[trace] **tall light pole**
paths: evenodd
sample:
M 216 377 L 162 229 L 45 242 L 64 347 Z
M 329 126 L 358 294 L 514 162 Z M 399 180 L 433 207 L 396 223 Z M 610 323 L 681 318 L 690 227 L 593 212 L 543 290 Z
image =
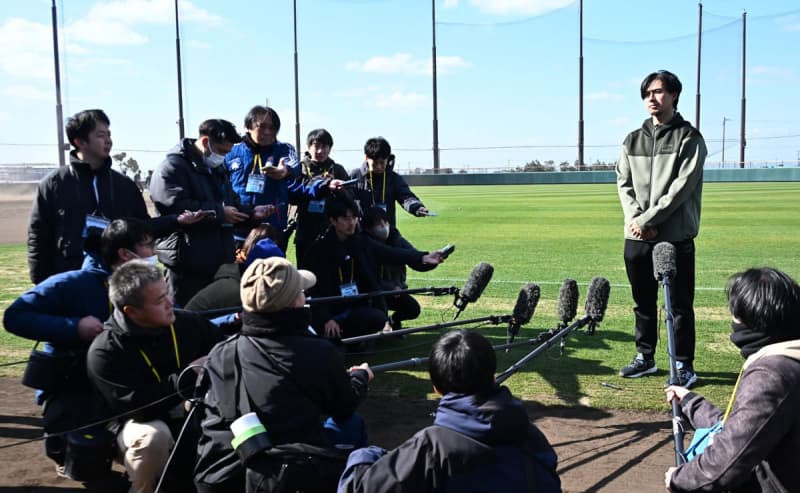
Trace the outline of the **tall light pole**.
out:
M 745 138 L 745 115 L 746 109 L 745 86 L 746 60 L 746 12 L 743 12 L 742 19 L 742 69 L 741 82 L 742 86 L 741 101 L 741 114 L 740 131 L 739 154 L 739 168 L 745 168 L 745 147 L 746 143 Z
M 581 0 L 579 2 L 579 111 L 578 134 L 578 171 L 583 170 L 584 166 L 584 123 L 583 104 L 584 100 L 583 95 L 583 1 Z
M 700 106 L 701 96 L 700 92 L 701 76 L 701 58 L 702 36 L 702 8 L 703 10 L 702 1 L 697 4 L 699 9 L 698 14 L 698 34 L 697 57 L 697 67 L 696 90 L 696 103 L 695 122 L 695 126 L 699 131 L 700 125 Z
M 431 0 L 432 10 L 432 69 L 433 99 L 433 170 L 434 174 L 438 174 L 440 169 L 440 163 L 438 131 L 438 111 L 437 88 L 437 64 L 436 41 L 436 19 L 435 0 Z
M 297 36 L 297 0 L 293 0 L 293 5 L 294 54 L 294 73 L 295 105 L 296 123 L 295 125 L 296 151 L 299 157 L 301 155 L 300 140 L 300 126 L 299 103 L 299 86 L 298 63 Z
M 179 129 L 179 136 L 182 141 L 185 136 L 182 93 L 182 77 L 179 26 L 179 19 L 178 0 L 175 0 L 174 4 L 175 18 L 176 42 L 177 74 L 178 98 L 178 107 L 179 113 L 177 122 Z
M 60 72 L 57 26 L 57 13 L 55 0 L 52 0 L 52 5 L 51 9 L 54 53 L 54 69 L 55 77 L 56 99 L 57 128 L 58 150 L 59 166 L 65 166 L 65 149 L 63 123 L 63 113 L 61 97 Z
M 725 117 L 723 117 L 722 126 L 722 140 L 721 163 L 721 167 L 724 167 L 725 161 L 725 150 L 726 128 L 726 122 L 732 120 Z

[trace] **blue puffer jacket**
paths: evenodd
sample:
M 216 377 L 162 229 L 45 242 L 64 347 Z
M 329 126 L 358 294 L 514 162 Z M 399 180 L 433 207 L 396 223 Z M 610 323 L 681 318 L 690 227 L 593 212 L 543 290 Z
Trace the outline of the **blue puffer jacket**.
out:
M 394 450 L 387 452 L 377 447 L 359 449 L 350 454 L 345 471 L 339 484 L 338 492 L 469 492 L 499 491 L 506 492 L 561 492 L 560 480 L 556 472 L 557 456 L 544 435 L 531 423 L 521 402 L 512 396 L 506 387 L 497 387 L 487 396 L 448 394 L 441 399 L 433 426 L 425 428 Z
M 248 206 L 272 204 L 277 206 L 278 212 L 265 220 L 274 227 L 282 230 L 286 227 L 287 219 L 289 198 L 288 183 L 300 177 L 301 170 L 295 148 L 290 144 L 277 141 L 273 144 L 259 149 L 259 153 L 263 166 L 267 166 L 270 161 L 276 167 L 283 157 L 288 164 L 289 174 L 284 180 L 274 180 L 266 177 L 263 193 L 252 193 L 246 191 L 247 182 L 249 177 L 253 172 L 256 149 L 252 144 L 248 145 L 249 137 L 233 146 L 232 150 L 226 155 L 224 164 L 229 176 L 233 190 L 239 197 L 242 205 Z
M 102 321 L 108 320 L 110 313 L 107 285 L 109 271 L 97 257 L 86 255 L 81 269 L 53 275 L 23 294 L 6 309 L 3 320 L 5 329 L 18 336 L 37 341 L 46 341 L 49 347 L 55 352 L 80 348 L 85 349 L 90 344 L 79 339 L 77 330 L 79 319 L 91 315 Z

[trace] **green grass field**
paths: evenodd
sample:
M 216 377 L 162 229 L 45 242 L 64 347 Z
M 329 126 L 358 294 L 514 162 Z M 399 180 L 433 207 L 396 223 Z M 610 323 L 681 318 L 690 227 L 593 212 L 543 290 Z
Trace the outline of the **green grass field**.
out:
M 581 287 L 580 316 L 588 283 L 594 275 L 607 277 L 613 286 L 605 319 L 594 337 L 575 331 L 568 339 L 565 354 L 560 356 L 557 344 L 505 382 L 518 396 L 548 404 L 586 405 L 607 408 L 666 409 L 662 388 L 668 373 L 665 330 L 662 324 L 657 361 L 660 370 L 657 376 L 626 381 L 617 376 L 618 369 L 629 362 L 634 353 L 632 303 L 622 258 L 622 217 L 614 185 L 558 185 L 418 187 L 415 191 L 438 217 L 416 219 L 400 211 L 398 227 L 420 249 L 436 249 L 448 243 L 456 244 L 456 251 L 443 266 L 426 273 L 409 272 L 410 287 L 462 285 L 473 267 L 481 260 L 494 265 L 494 278 L 480 299 L 463 313 L 460 319 L 511 313 L 520 287 L 527 282 L 538 282 L 543 293 L 534 318 L 520 333 L 520 338 L 530 338 L 556 325 L 556 298 L 563 278 L 575 278 Z M 699 378 L 696 390 L 724 405 L 743 360 L 728 339 L 731 324 L 725 304 L 724 285 L 729 275 L 746 267 L 767 265 L 779 268 L 796 278 L 800 277 L 798 200 L 800 183 L 713 183 L 705 184 L 701 230 L 697 241 L 697 272 L 696 285 L 697 351 L 695 365 Z M 1 307 L 3 309 L 28 286 L 25 245 L 0 246 Z M 367 361 L 374 364 L 425 355 L 437 334 L 427 333 L 377 344 L 370 354 L 350 356 L 353 362 Z M 425 371 L 419 369 L 378 374 L 372 388 L 378 393 L 422 398 L 431 391 Z M 424 308 L 418 325 L 449 321 L 453 316 L 452 297 L 418 297 Z M 24 359 L 32 343 L 0 333 L 0 363 Z M 498 372 L 506 368 L 527 353 L 533 346 L 498 354 Z M 477 328 L 501 343 L 505 339 L 505 325 Z M 21 366 L 4 367 L 5 374 L 20 374 Z M 603 383 L 619 386 L 621 390 L 600 385 Z

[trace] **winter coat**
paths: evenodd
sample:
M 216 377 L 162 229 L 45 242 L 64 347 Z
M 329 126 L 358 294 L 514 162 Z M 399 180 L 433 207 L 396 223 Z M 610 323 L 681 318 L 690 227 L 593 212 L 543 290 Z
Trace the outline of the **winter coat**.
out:
M 289 195 L 287 183 L 299 177 L 300 173 L 296 151 L 291 144 L 277 141 L 270 146 L 258 147 L 247 135 L 242 142 L 235 144 L 230 152 L 225 156 L 224 167 L 228 174 L 233 190 L 237 195 L 241 204 L 245 206 L 265 205 L 269 204 L 277 206 L 277 212 L 264 220 L 280 231 L 286 228 L 288 211 Z M 282 158 L 286 159 L 289 174 L 285 179 L 277 180 L 265 177 L 264 189 L 262 193 L 246 192 L 247 183 L 250 176 L 255 171 L 259 173 L 254 161 L 257 152 L 260 156 L 263 166 L 272 165 L 277 166 Z
M 158 241 L 157 251 L 160 261 L 170 269 L 177 272 L 189 272 L 194 275 L 212 277 L 220 265 L 234 261 L 233 227 L 225 222 L 224 205 L 239 206 L 238 199 L 233 192 L 222 167 L 211 169 L 204 163 L 202 155 L 195 149 L 195 139 L 185 139 L 168 152 L 166 158 L 157 168 L 151 180 L 150 195 L 159 213 L 163 215 L 180 213 L 184 211 L 215 210 L 215 217 L 208 217 Z M 248 209 L 242 207 L 241 212 L 247 213 Z
M 391 227 L 396 225 L 395 202 L 399 204 L 408 212 L 413 215 L 423 204 L 417 196 L 413 193 L 403 177 L 394 171 L 394 156 L 390 156 L 385 171 L 381 175 L 374 174 L 369 170 L 368 163 L 364 162 L 360 168 L 351 171 L 350 177 L 359 180 L 354 187 L 355 197 L 362 212 L 376 205 L 385 205 Z
M 295 243 L 307 248 L 318 236 L 324 232 L 330 223 L 324 212 L 324 201 L 328 195 L 328 185 L 332 179 L 348 180 L 349 176 L 345 168 L 329 159 L 322 163 L 317 163 L 307 156 L 301 163 L 302 173 L 301 179 L 308 185 L 317 188 L 312 193 L 298 194 L 292 194 L 292 203 L 297 206 L 297 227 L 295 235 Z
M 395 449 L 387 452 L 377 447 L 358 449 L 351 453 L 338 488 L 338 493 L 425 492 L 523 492 L 534 491 L 543 493 L 560 492 L 560 480 L 556 472 L 557 456 L 544 435 L 530 421 L 521 401 L 513 397 L 506 387 L 496 387 L 489 395 L 446 394 L 441 399 L 433 426 L 425 428 Z
M 373 240 L 364 233 L 357 233 L 343 241 L 339 240 L 334 229 L 330 228 L 325 234 L 312 244 L 304 260 L 304 267 L 316 274 L 317 282 L 309 291 L 311 297 L 341 296 L 340 288 L 342 284 L 355 282 L 360 294 L 382 290 L 378 277 L 380 264 L 408 265 L 417 270 L 427 270 L 427 266 L 422 263 L 422 258 L 426 253 L 414 249 L 408 250 L 389 247 Z M 355 304 L 370 303 L 385 310 L 385 305 L 381 298 L 360 301 L 327 303 L 317 303 L 312 306 L 313 314 L 313 322 L 315 327 L 325 323 Z
M 730 491 L 738 493 L 800 491 L 800 470 L 797 465 L 800 454 L 800 339 L 766 346 L 746 360 L 732 409 L 720 432 L 716 435 L 701 455 L 674 471 L 671 478 L 671 492 L 695 491 Z M 681 401 L 681 410 L 694 428 L 708 428 L 721 420 L 724 412 L 700 396 L 690 392 Z
M 347 374 L 340 352 L 328 341 L 312 334 L 308 329 L 309 317 L 303 308 L 263 314 L 244 312 L 242 317 L 243 325 L 240 335 L 234 336 L 217 345 L 210 354 L 206 367 L 209 385 L 205 400 L 206 412 L 202 423 L 203 433 L 199 443 L 195 480 L 206 485 L 219 484 L 244 473 L 244 468 L 231 446 L 232 434 L 228 422 L 220 412 L 220 403 L 225 395 L 239 396 L 232 378 L 228 381 L 223 374 L 225 347 L 232 344 L 237 345 L 241 379 L 250 398 L 250 407 L 267 429 L 270 440 L 274 445 L 299 442 L 322 446 L 329 446 L 322 427 L 322 418 L 330 416 L 337 420 L 350 417 L 367 393 L 368 374 L 364 369 Z M 238 412 L 245 412 L 240 405 Z
M 658 234 L 652 241 L 658 242 L 663 241 L 676 242 L 695 238 L 699 232 L 703 175 L 703 168 L 707 152 L 704 140 L 700 133 L 677 112 L 670 121 L 663 125 L 655 126 L 650 118 L 646 119 L 641 128 L 630 133 L 624 141 L 620 158 L 616 166 L 618 192 L 624 214 L 626 239 L 637 240 L 626 226 L 633 220 L 641 229 L 657 228 Z
M 92 170 L 89 164 L 80 160 L 73 150 L 69 165 L 54 170 L 39 183 L 31 214 L 28 232 L 28 259 L 31 281 L 37 285 L 53 274 L 80 269 L 84 258 L 82 235 L 88 214 L 100 215 L 110 220 L 129 217 L 150 221 L 143 197 L 134 182 L 111 168 L 111 158 L 107 159 L 105 164 L 97 170 Z M 178 227 L 176 217 L 151 222 L 155 235 Z
M 204 319 L 189 312 L 176 310 L 173 325 L 175 334 L 174 339 L 170 327 L 147 329 L 138 326 L 116 309 L 106 324 L 106 329 L 93 340 L 87 356 L 87 366 L 90 379 L 113 413 L 123 413 L 138 410 L 129 417 L 139 422 L 144 422 L 156 419 L 169 420 L 169 411 L 181 402 L 181 397 L 175 394 L 180 373 L 198 358 L 206 355 L 216 343 L 223 339 L 221 331 Z M 194 375 L 188 375 L 181 383 L 182 387 L 193 387 Z

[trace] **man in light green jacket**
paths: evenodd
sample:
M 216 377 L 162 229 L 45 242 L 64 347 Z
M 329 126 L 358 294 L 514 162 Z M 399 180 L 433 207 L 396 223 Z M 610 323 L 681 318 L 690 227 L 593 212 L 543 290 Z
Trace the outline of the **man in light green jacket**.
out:
M 657 372 L 654 356 L 658 335 L 658 316 L 657 305 L 659 285 L 653 274 L 652 251 L 656 243 L 664 241 L 674 244 L 676 251 L 676 276 L 672 283 L 671 302 L 674 319 L 678 383 L 687 388 L 697 381 L 693 365 L 695 346 L 695 321 L 693 308 L 695 276 L 695 251 L 694 240 L 699 230 L 704 160 L 707 154 L 705 143 L 700 133 L 676 111 L 682 86 L 678 78 L 670 72 L 658 71 L 648 75 L 641 84 L 641 97 L 650 116 L 640 128 L 628 134 L 623 144 L 621 155 L 616 167 L 618 192 L 624 214 L 625 228 L 624 260 L 634 302 L 637 354 L 629 365 L 619 370 L 622 377 L 635 378 Z

